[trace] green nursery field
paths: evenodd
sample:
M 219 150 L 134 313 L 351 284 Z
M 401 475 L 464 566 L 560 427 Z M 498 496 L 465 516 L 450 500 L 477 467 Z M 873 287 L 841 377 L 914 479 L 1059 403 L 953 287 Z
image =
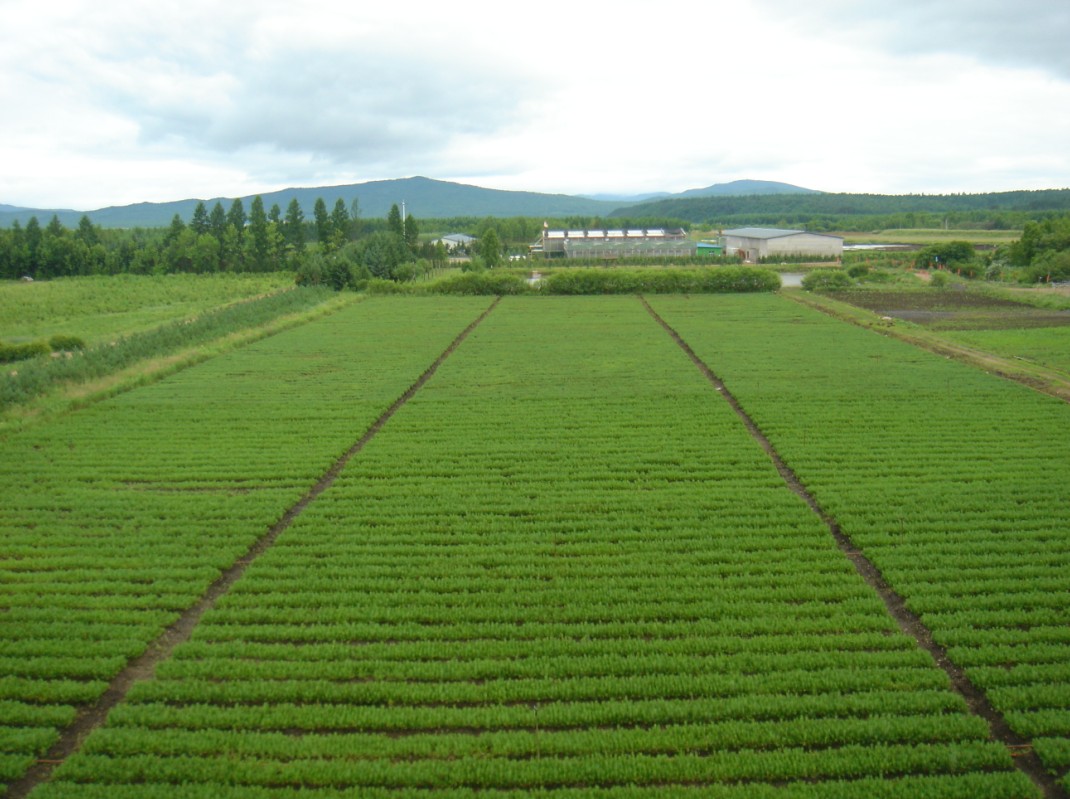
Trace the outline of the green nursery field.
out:
M 222 274 L 202 275 L 180 274 L 161 276 L 122 275 L 107 277 L 76 277 L 29 283 L 10 281 L 0 282 L 0 341 L 15 343 L 48 338 L 57 334 L 80 337 L 90 346 L 176 320 L 180 320 L 229 303 L 254 297 L 292 285 L 292 276 L 285 273 L 265 274 Z
M 1031 796 L 1058 795 L 1070 765 L 1070 516 L 1061 488 L 1070 476 L 1070 413 L 1064 403 L 772 296 L 651 297 L 651 305 L 722 379 L 815 498 L 872 561 L 1018 736 L 1048 771 L 1039 788 L 927 651 L 900 626 L 837 545 L 826 523 L 793 491 L 729 403 L 635 297 L 374 298 L 63 418 L 7 437 L 0 458 L 0 556 L 0 766 L 0 779 L 14 784 L 113 680 L 319 481 L 395 400 L 407 400 L 193 626 L 192 635 L 131 688 L 99 727 L 33 791 L 33 797 L 499 797 Z M 425 384 L 416 381 L 440 355 L 449 355 Z M 453 351 L 450 342 L 489 311 Z
M 964 330 L 946 331 L 942 334 L 949 339 L 982 350 L 1035 363 L 1070 374 L 1070 326 L 994 330 Z

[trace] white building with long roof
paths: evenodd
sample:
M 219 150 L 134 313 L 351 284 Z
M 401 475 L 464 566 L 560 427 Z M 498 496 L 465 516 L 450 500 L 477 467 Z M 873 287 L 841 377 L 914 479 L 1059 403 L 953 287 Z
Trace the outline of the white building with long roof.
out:
M 789 256 L 842 257 L 843 247 L 843 238 L 836 236 L 798 230 L 748 227 L 724 231 L 725 254 L 731 256 L 738 255 L 745 261 L 755 263 L 762 259 L 780 255 Z

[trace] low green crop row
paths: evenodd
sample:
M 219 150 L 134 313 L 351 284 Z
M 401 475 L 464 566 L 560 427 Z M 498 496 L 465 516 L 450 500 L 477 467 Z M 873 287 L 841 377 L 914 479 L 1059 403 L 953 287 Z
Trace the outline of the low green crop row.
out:
M 528 787 L 514 790 L 496 789 L 493 794 L 500 799 L 655 799 L 823 799 L 892 799 L 905 796 L 924 796 L 933 799 L 976 799 L 979 795 L 992 799 L 1031 799 L 1036 796 L 1036 789 L 1025 775 L 1018 772 L 998 772 L 934 776 L 926 775 L 848 779 L 787 781 L 769 785 L 754 782 L 638 785 L 541 789 Z M 56 782 L 41 787 L 37 792 L 42 799 L 220 799 L 292 799 L 293 789 L 250 786 L 223 786 L 215 783 L 182 785 L 141 783 L 129 785 Z M 359 788 L 302 789 L 302 795 L 315 799 L 481 799 L 488 793 L 482 788 Z
M 589 656 L 567 654 L 555 656 L 536 651 L 527 657 L 457 660 L 375 660 L 342 658 L 310 661 L 251 657 L 208 661 L 180 658 L 159 665 L 157 676 L 168 679 L 285 680 L 289 681 L 322 680 L 338 681 L 369 680 L 420 682 L 444 682 L 530 679 L 534 677 L 552 678 L 650 676 L 659 674 L 718 675 L 733 676 L 802 671 L 822 672 L 850 661 L 853 669 L 924 667 L 930 666 L 928 654 L 916 648 L 871 652 L 855 652 L 847 659 L 839 651 L 799 652 L 736 656 L 710 655 L 690 656 L 677 653 L 640 654 L 618 653 Z M 1003 684 L 1015 684 L 1004 672 L 1004 680 Z M 1058 667 L 1046 669 L 1051 674 L 1059 673 Z
M 780 721 L 802 718 L 851 718 L 889 715 L 889 691 L 878 690 L 843 694 L 737 696 L 712 699 L 656 699 L 458 707 L 441 706 L 389 707 L 342 705 L 277 704 L 228 706 L 204 704 L 172 705 L 162 702 L 120 704 L 109 717 L 109 727 L 136 727 L 150 729 L 301 731 L 371 731 L 390 732 L 509 729 L 586 729 L 629 726 L 650 727 L 671 724 L 704 724 L 727 720 Z M 896 715 L 965 715 L 965 701 L 948 690 L 901 691 L 894 694 Z
M 236 676 L 227 681 L 158 679 L 131 689 L 129 701 L 144 702 L 239 704 L 291 703 L 364 705 L 389 707 L 416 706 L 486 705 L 537 702 L 604 701 L 628 699 L 732 697 L 742 695 L 758 696 L 788 692 L 798 695 L 857 692 L 881 689 L 888 691 L 890 706 L 894 707 L 896 692 L 937 689 L 947 685 L 947 676 L 927 665 L 916 668 L 826 668 L 814 671 L 795 670 L 755 675 L 727 674 L 701 675 L 669 674 L 562 678 L 557 676 L 543 678 L 437 682 L 380 681 L 282 680 L 249 681 Z
M 110 758 L 84 754 L 59 768 L 56 778 L 74 782 L 111 783 L 209 783 L 221 785 L 424 787 L 429 788 L 464 786 L 501 789 L 534 787 L 632 785 L 656 785 L 669 783 L 725 782 L 844 778 L 880 775 L 968 773 L 1009 768 L 1010 758 L 1005 749 L 996 743 L 894 745 L 866 747 L 850 745 L 834 750 L 812 752 L 788 748 L 770 752 L 732 752 L 668 756 L 587 754 L 580 757 L 513 759 L 474 757 L 445 761 L 429 759 L 395 762 L 384 760 L 295 760 L 287 762 L 227 758 L 135 756 Z
M 627 728 L 560 730 L 553 729 L 486 731 L 478 735 L 425 733 L 393 737 L 374 734 L 311 734 L 296 736 L 275 732 L 233 733 L 221 730 L 170 730 L 159 732 L 136 728 L 103 729 L 86 748 L 89 753 L 117 756 L 145 754 L 211 756 L 225 750 L 239 757 L 268 757 L 282 761 L 315 758 L 408 759 L 422 757 L 441 759 L 476 756 L 513 758 L 575 756 L 596 750 L 604 754 L 733 751 L 791 747 L 822 748 L 828 745 L 867 745 L 923 741 L 927 743 L 982 740 L 988 735 L 984 722 L 979 719 L 939 715 L 801 719 L 782 721 L 726 721 L 721 723 L 670 725 L 653 728 Z

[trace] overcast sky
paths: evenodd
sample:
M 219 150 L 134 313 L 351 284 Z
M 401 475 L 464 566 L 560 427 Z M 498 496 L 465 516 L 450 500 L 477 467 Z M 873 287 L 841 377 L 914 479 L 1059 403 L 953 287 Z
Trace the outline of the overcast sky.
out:
M 831 192 L 936 193 L 1070 187 L 1070 0 L 715 0 L 502 2 L 406 0 L 397 3 L 181 0 L 0 0 L 0 204 L 87 209 L 145 201 L 240 196 L 287 187 L 341 184 L 418 175 L 490 187 L 576 194 L 676 191 L 744 178 L 784 181 Z

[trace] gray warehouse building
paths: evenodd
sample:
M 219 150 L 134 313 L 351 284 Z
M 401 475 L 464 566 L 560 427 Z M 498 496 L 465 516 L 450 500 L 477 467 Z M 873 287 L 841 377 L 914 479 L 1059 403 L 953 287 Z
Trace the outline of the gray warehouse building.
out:
M 787 256 L 810 255 L 818 257 L 842 257 L 843 247 L 843 238 L 831 235 L 814 233 L 801 230 L 793 230 L 749 227 L 723 231 L 725 251 L 728 256 L 739 255 L 744 261 L 756 262 L 760 259 L 782 255 Z

